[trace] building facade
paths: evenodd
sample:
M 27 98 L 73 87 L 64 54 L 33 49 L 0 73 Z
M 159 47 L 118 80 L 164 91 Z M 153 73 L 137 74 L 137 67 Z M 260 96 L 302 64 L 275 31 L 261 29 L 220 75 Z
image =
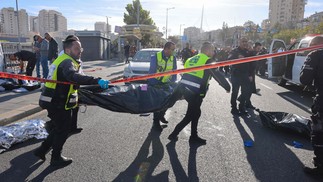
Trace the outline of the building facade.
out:
M 289 28 L 293 28 L 293 26 L 298 22 L 305 18 L 304 17 L 305 5 L 307 4 L 307 0 L 270 0 L 269 3 L 269 15 L 270 27 L 272 28 L 278 23 L 281 25 L 286 26 Z
M 11 8 L 2 8 L 0 11 L 0 33 L 3 34 L 10 36 L 17 36 L 18 34 L 18 26 L 17 11 L 10 7 Z M 29 30 L 28 15 L 25 9 L 22 9 L 18 11 L 19 19 L 19 32 L 21 37 L 27 36 Z
M 41 10 L 38 15 L 39 33 L 42 35 L 48 32 L 67 31 L 67 20 L 61 13 L 54 10 Z
M 103 33 L 107 32 L 107 26 L 106 22 L 95 22 L 94 26 L 94 30 L 97 31 L 99 31 Z

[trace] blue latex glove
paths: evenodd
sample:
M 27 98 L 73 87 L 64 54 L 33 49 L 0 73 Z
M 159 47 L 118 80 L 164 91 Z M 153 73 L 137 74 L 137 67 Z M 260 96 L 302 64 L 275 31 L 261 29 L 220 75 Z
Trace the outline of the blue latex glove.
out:
M 107 89 L 110 82 L 110 81 L 102 79 L 101 78 L 98 82 L 98 83 L 102 89 Z

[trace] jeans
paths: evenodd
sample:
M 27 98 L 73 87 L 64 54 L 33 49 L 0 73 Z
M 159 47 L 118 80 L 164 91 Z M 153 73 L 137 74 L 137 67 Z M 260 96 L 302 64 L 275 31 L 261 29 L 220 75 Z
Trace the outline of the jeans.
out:
M 48 57 L 46 56 L 41 56 L 40 61 L 40 63 L 42 67 L 43 74 L 43 78 L 47 78 L 48 76 L 49 70 L 48 61 Z
M 37 59 L 36 62 L 36 69 L 37 77 L 40 78 L 41 77 L 40 70 L 40 57 L 35 58 Z

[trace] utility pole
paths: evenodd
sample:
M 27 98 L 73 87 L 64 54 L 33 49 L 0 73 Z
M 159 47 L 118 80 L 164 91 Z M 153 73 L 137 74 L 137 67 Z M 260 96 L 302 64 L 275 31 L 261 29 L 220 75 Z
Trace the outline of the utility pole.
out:
M 173 8 L 166 8 L 166 37 L 165 37 L 167 41 L 168 38 L 167 33 L 168 29 L 167 31 L 168 27 L 168 10 L 173 9 L 175 9 L 175 7 L 171 7 Z
M 21 38 L 20 32 L 19 17 L 18 0 L 16 0 L 16 6 L 17 20 L 17 24 L 18 38 L 18 51 L 22 50 L 21 49 L 21 41 L 20 36 Z

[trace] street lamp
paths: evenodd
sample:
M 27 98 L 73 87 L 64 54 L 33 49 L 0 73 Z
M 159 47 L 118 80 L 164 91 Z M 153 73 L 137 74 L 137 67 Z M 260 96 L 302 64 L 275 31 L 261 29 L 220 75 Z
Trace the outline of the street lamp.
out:
M 20 49 L 21 44 L 20 46 L 21 42 L 20 37 L 21 37 L 20 32 L 19 17 L 18 1 L 19 0 L 16 0 L 16 4 L 17 18 L 17 24 L 18 38 L 18 49 L 20 52 L 21 48 Z
M 168 29 L 167 31 L 168 27 L 168 10 L 173 9 L 175 9 L 175 7 L 171 7 L 173 8 L 166 8 L 166 41 L 168 37 L 167 38 L 167 33 Z
M 180 37 L 181 41 L 180 39 L 181 43 L 181 50 L 182 48 L 182 38 L 183 40 L 181 29 L 183 25 L 186 25 L 184 24 L 180 24 Z
M 107 25 L 106 29 L 107 35 L 108 36 L 111 31 L 111 28 L 109 24 L 109 18 L 112 18 L 108 16 L 106 16 L 107 20 Z

